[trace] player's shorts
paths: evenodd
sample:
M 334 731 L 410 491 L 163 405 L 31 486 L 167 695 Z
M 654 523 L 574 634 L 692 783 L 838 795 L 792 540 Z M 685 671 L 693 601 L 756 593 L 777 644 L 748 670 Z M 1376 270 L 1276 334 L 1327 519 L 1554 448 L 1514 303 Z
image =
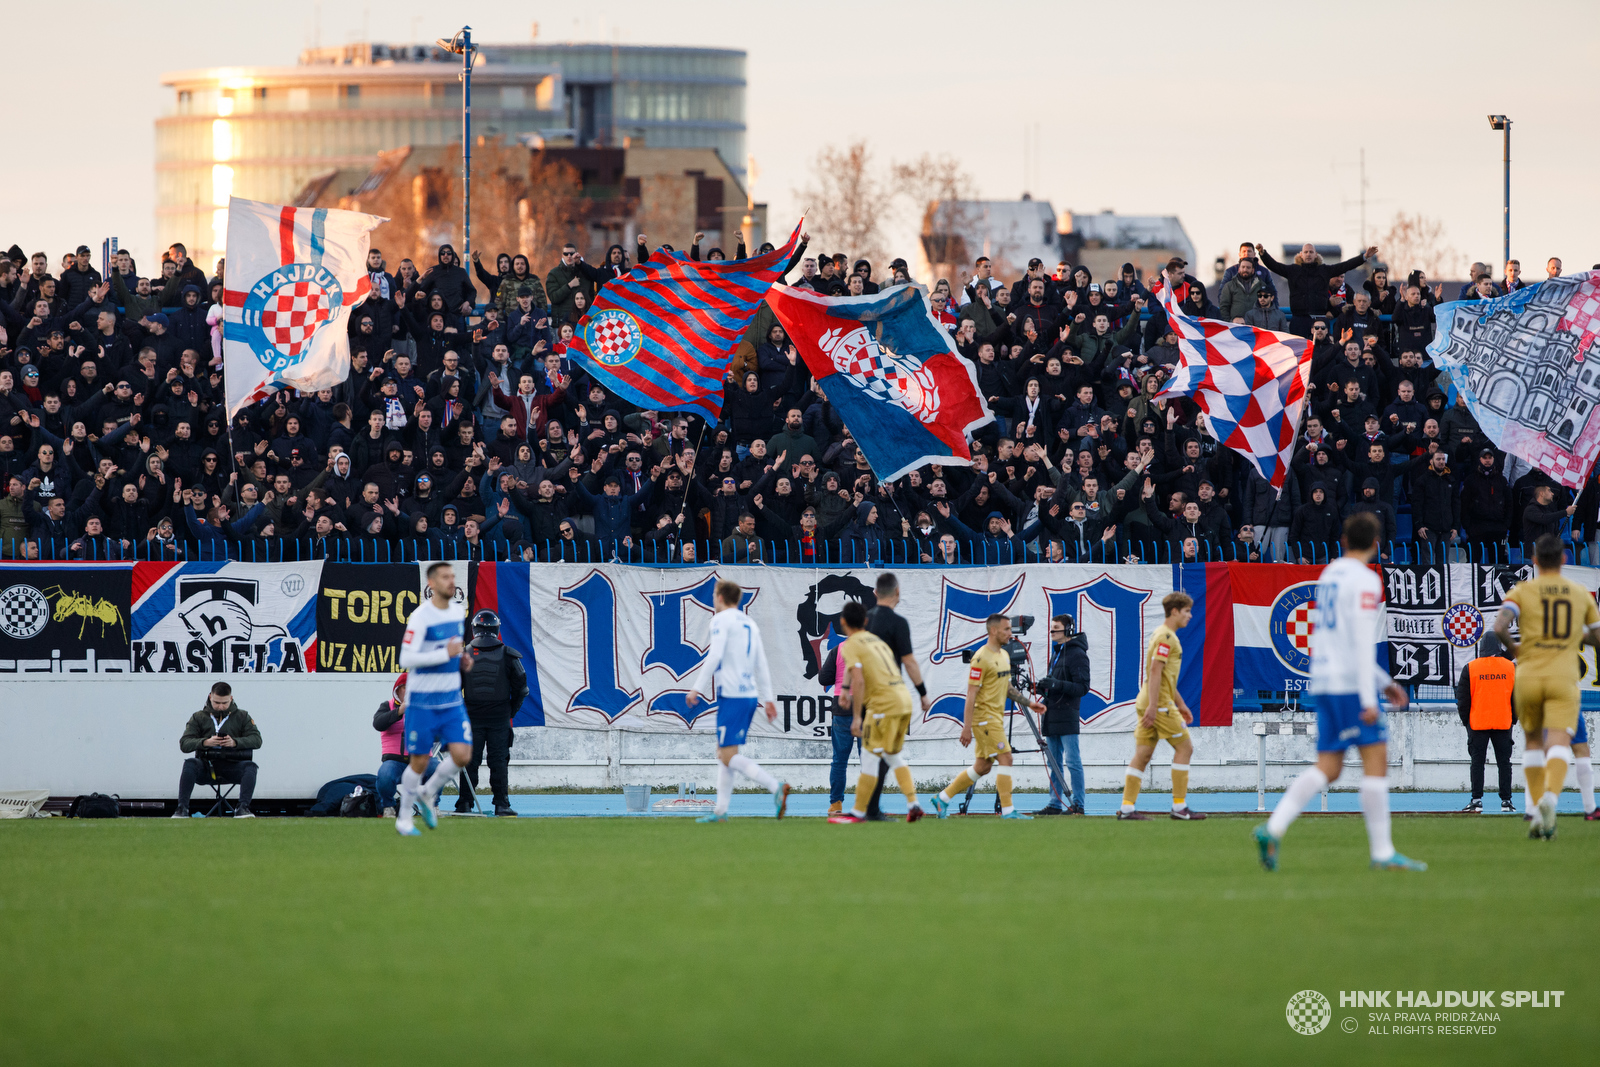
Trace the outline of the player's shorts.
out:
M 1588 732 L 1586 724 L 1586 716 L 1579 710 L 1577 730 L 1572 739 L 1572 744 L 1589 744 Z
M 1312 693 L 1309 698 L 1317 712 L 1318 735 L 1316 748 L 1318 752 L 1343 752 L 1351 746 L 1363 746 L 1387 742 L 1387 719 L 1380 706 L 1378 721 L 1369 725 L 1361 720 L 1362 704 L 1357 694 L 1342 694 Z
M 716 721 L 717 731 L 717 743 L 719 747 L 745 745 L 747 735 L 759 702 L 756 697 L 721 697 L 718 701 Z
M 1579 697 L 1576 683 L 1572 681 L 1547 679 L 1519 674 L 1514 682 L 1513 697 L 1519 721 L 1526 733 L 1538 737 L 1541 730 L 1565 730 L 1570 736 L 1576 731 L 1579 720 Z
M 1003 721 L 987 719 L 973 723 L 973 734 L 976 747 L 976 757 L 980 759 L 989 759 L 1011 750 L 1005 734 Z
M 1136 721 L 1134 736 L 1137 745 L 1154 744 L 1166 739 L 1175 745 L 1187 736 L 1188 727 L 1178 712 L 1170 708 L 1158 709 L 1153 726 L 1145 727 L 1141 721 Z M 1135 712 L 1142 720 L 1143 712 Z
M 409 755 L 425 755 L 430 753 L 434 744 L 472 743 L 471 725 L 463 702 L 436 708 L 422 708 L 409 704 L 405 710 L 405 752 Z
M 864 750 L 885 755 L 898 753 L 902 750 L 911 722 L 911 714 L 875 714 L 869 711 L 865 713 L 862 742 Z

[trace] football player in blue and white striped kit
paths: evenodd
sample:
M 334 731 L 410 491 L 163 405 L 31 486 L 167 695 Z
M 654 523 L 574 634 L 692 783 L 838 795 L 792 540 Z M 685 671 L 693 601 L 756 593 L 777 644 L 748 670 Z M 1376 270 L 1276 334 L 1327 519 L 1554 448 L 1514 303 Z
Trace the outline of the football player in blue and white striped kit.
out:
M 718 782 L 714 813 L 700 817 L 697 822 L 726 822 L 736 771 L 772 792 L 778 819 L 785 815 L 789 786 L 740 753 L 759 703 L 764 703 L 769 723 L 777 718 L 773 684 L 761 637 L 755 623 L 739 608 L 742 592 L 736 582 L 718 581 L 713 596 L 715 611 L 710 627 L 710 646 L 685 702 L 691 708 L 712 691 L 714 680 L 717 705 Z
M 1343 555 L 1322 570 L 1317 583 L 1309 693 L 1318 718 L 1317 763 L 1292 781 L 1267 822 L 1253 830 L 1262 865 L 1269 871 L 1277 869 L 1279 845 L 1286 831 L 1310 801 L 1340 775 L 1346 750 L 1357 746 L 1365 773 L 1358 790 L 1369 839 L 1371 866 L 1376 869 L 1426 871 L 1426 865 L 1397 853 L 1392 843 L 1387 774 L 1387 726 L 1379 702 L 1380 689 L 1398 709 L 1407 706 L 1407 693 L 1376 665 L 1376 645 L 1380 637 L 1382 586 L 1369 564 L 1378 551 L 1378 524 L 1373 514 L 1361 511 L 1346 518 L 1343 528 Z
M 409 616 L 398 659 L 408 674 L 403 743 L 410 763 L 401 776 L 396 830 L 405 837 L 420 834 L 413 821 L 413 805 L 419 806 L 426 826 L 437 827 L 437 798 L 445 785 L 458 779 L 462 768 L 469 762 L 472 748 L 471 726 L 462 696 L 461 667 L 465 611 L 453 603 L 456 588 L 453 564 L 437 561 L 428 567 L 427 580 L 430 596 Z M 435 741 L 447 745 L 449 758 L 441 758 L 433 775 L 425 783 L 422 778 Z

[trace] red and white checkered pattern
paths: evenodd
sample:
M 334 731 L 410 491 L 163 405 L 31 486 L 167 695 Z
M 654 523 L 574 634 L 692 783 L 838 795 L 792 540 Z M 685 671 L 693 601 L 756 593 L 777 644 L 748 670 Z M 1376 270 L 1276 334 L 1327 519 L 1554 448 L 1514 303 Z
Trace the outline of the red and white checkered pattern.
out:
M 1284 626 L 1285 635 L 1296 649 L 1308 655 L 1311 653 L 1310 641 L 1314 626 L 1312 615 L 1315 608 L 1315 601 L 1307 601 L 1294 608 L 1285 619 Z
M 310 282 L 300 282 L 279 290 L 261 314 L 261 326 L 274 346 L 289 356 L 297 356 L 321 323 L 327 320 L 331 313 L 322 287 Z
M 593 326 L 594 346 L 598 356 L 604 358 L 624 354 L 636 348 L 640 342 L 639 333 L 631 318 L 616 313 L 604 317 Z
M 1483 618 L 1480 612 L 1470 604 L 1458 603 L 1450 607 L 1444 615 L 1443 622 L 1446 638 L 1457 647 L 1467 647 L 1475 644 L 1483 634 L 1484 628 Z
M 1600 334 L 1600 271 L 1590 272 L 1587 279 L 1582 282 L 1559 323 L 1559 329 L 1580 334 L 1580 340 L 1574 358 L 1582 362 L 1586 353 Z

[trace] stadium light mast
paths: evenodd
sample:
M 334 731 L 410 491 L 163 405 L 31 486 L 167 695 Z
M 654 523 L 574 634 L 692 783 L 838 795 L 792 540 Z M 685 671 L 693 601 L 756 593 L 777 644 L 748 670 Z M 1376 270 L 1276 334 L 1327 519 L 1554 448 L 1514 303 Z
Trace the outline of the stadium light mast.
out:
M 1488 120 L 1492 130 L 1503 131 L 1503 157 L 1504 179 L 1503 210 L 1504 214 L 1503 229 L 1503 261 L 1510 261 L 1510 138 L 1512 121 L 1506 116 L 1490 114 Z
M 471 79 L 475 56 L 475 47 L 472 42 L 470 26 L 465 26 L 450 39 L 441 38 L 436 40 L 437 46 L 449 53 L 462 55 L 463 67 L 461 78 L 463 86 L 462 136 L 463 158 L 463 265 L 471 260 L 470 223 L 471 219 L 470 198 L 472 140 L 471 127 Z

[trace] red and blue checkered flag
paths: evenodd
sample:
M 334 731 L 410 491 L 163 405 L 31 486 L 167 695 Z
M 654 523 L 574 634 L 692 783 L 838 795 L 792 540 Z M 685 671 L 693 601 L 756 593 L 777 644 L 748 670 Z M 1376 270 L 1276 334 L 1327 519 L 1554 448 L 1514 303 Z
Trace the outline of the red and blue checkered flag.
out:
M 654 253 L 650 261 L 635 267 L 624 277 L 606 283 L 590 311 L 579 324 L 567 352 L 607 389 L 643 408 L 660 411 L 693 410 L 712 420 L 720 418 L 724 374 L 733 354 L 770 287 L 779 278 L 795 248 L 801 231 L 798 224 L 784 247 L 747 259 L 697 262 L 677 253 Z
M 1260 475 L 1281 493 L 1292 459 L 1300 417 L 1306 397 L 1312 351 L 1306 338 L 1224 321 L 1183 316 L 1179 309 L 1187 283 L 1174 289 L 1159 280 L 1154 288 L 1177 338 L 1182 360 L 1159 397 L 1188 396 L 1197 400 L 1214 436 L 1220 443 L 1248 458 Z

